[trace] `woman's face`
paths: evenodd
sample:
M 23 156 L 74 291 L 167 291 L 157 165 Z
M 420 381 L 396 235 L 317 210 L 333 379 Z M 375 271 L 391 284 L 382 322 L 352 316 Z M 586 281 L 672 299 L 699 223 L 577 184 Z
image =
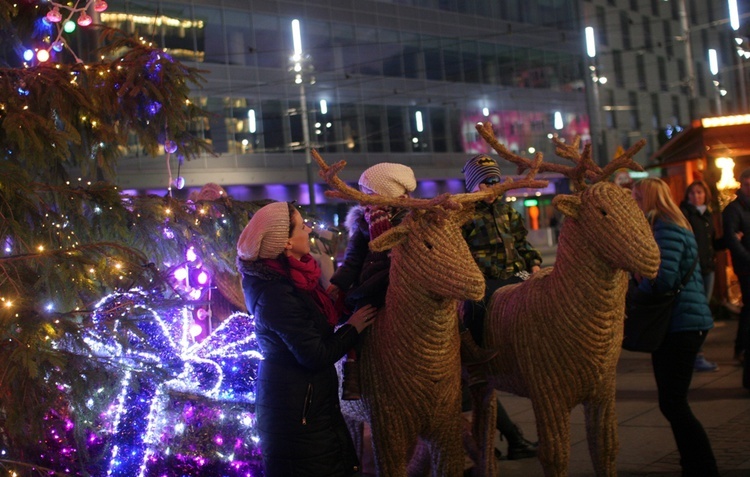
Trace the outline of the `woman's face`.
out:
M 285 250 L 285 255 L 294 257 L 299 260 L 306 254 L 310 253 L 309 235 L 312 229 L 305 224 L 300 213 L 295 210 L 292 220 L 293 228 Z
M 706 194 L 704 189 L 700 186 L 695 186 L 688 192 L 688 199 L 690 203 L 694 206 L 698 206 L 705 205 L 706 199 Z

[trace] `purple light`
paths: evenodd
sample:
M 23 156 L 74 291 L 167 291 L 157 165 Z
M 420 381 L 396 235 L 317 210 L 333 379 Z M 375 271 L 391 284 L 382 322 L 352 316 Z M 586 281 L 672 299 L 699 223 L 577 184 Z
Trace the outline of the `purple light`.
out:
M 208 282 L 209 278 L 209 274 L 204 271 L 202 271 L 197 275 L 197 280 L 200 285 L 204 285 Z
M 196 255 L 194 247 L 190 246 L 186 252 L 186 260 L 190 262 L 195 262 L 197 259 L 197 255 Z
M 180 281 L 184 281 L 188 276 L 188 271 L 185 267 L 181 267 L 177 269 L 176 269 L 174 273 L 174 276 L 176 280 Z
M 214 440 L 214 442 L 218 445 L 223 445 L 223 439 L 221 435 L 217 435 Z

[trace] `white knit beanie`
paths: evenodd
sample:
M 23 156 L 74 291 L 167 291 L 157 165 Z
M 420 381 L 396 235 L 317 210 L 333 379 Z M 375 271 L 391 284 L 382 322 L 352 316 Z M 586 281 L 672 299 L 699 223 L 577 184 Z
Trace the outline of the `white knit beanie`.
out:
M 414 191 L 416 187 L 416 181 L 413 170 L 409 167 L 404 165 L 393 163 L 381 163 L 370 167 L 363 172 L 359 179 L 360 190 L 368 194 L 376 194 L 390 198 L 394 198 L 408 193 Z
M 289 239 L 290 225 L 289 211 L 287 202 L 276 202 L 264 206 L 254 214 L 242 232 L 238 240 L 237 247 L 238 256 L 241 260 L 252 261 L 260 259 L 275 259 L 283 252 Z

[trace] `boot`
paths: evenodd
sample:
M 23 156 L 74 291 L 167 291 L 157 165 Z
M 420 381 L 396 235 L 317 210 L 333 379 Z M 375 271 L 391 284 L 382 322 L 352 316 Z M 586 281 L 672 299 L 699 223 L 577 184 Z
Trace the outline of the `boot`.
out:
M 475 365 L 480 365 L 488 362 L 498 354 L 498 350 L 487 350 L 482 348 L 477 345 L 472 336 L 470 331 L 468 329 L 460 332 L 460 340 L 461 344 L 460 349 L 461 361 L 463 365 L 469 367 Z
M 344 362 L 343 369 L 342 396 L 342 400 L 347 400 L 349 401 L 361 399 L 360 370 L 358 361 L 350 358 Z
M 506 436 L 508 439 L 508 460 L 516 460 L 536 457 L 538 447 L 538 443 L 530 442 L 524 438 L 519 428 L 515 425 L 513 425 L 513 432 Z

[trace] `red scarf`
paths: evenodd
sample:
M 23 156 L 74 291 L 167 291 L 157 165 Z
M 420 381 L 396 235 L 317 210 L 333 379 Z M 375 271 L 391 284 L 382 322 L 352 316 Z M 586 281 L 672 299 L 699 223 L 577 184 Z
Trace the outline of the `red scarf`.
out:
M 321 274 L 321 270 L 317 262 L 310 254 L 306 254 L 299 260 L 293 257 L 287 257 L 289 266 L 288 270 L 277 259 L 264 259 L 263 262 L 273 270 L 284 276 L 288 276 L 292 281 L 296 288 L 309 292 L 314 301 L 320 310 L 326 316 L 328 323 L 332 326 L 336 325 L 340 315 L 335 308 L 334 304 L 321 285 L 319 281 Z

